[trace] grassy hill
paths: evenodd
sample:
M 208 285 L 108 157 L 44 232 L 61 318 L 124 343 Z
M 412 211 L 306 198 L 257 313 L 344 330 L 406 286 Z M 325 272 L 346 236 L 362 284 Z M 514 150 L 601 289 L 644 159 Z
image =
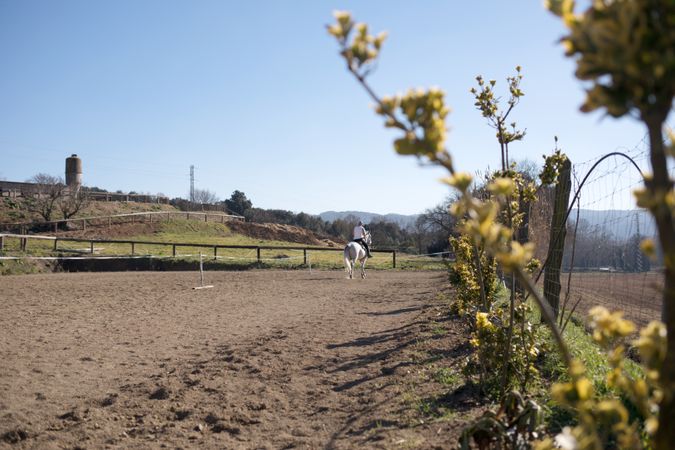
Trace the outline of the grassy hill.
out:
M 172 211 L 178 211 L 175 207 L 165 204 L 156 204 L 133 202 L 113 202 L 93 201 L 75 215 L 74 218 L 81 217 L 90 217 L 141 212 Z M 39 221 L 44 220 L 39 215 L 28 211 L 24 204 L 22 199 L 18 199 L 3 197 L 0 201 L 0 223 L 9 223 Z M 53 220 L 61 219 L 56 213 Z

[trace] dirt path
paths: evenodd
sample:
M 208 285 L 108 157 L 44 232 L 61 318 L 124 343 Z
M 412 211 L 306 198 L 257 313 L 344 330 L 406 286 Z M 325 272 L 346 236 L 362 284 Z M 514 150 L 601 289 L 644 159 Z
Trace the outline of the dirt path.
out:
M 0 279 L 0 447 L 19 448 L 367 448 L 452 447 L 457 426 L 464 418 L 435 423 L 410 423 L 411 386 L 418 377 L 415 359 L 420 354 L 419 339 L 428 323 L 419 319 L 428 317 L 445 285 L 443 273 L 371 271 L 368 280 L 345 280 L 342 272 L 254 271 L 207 273 L 207 280 L 215 288 L 193 291 L 199 277 L 194 273 L 92 273 L 6 276 Z M 445 324 L 444 336 L 454 342 L 463 341 L 452 324 Z

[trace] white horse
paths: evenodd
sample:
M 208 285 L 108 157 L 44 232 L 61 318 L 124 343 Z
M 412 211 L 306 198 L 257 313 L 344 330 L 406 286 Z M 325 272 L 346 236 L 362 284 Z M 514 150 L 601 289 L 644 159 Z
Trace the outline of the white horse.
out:
M 349 279 L 353 279 L 353 270 L 358 259 L 361 265 L 361 278 L 365 279 L 366 275 L 365 270 L 365 263 L 368 257 L 364 247 L 357 242 L 352 241 L 347 244 L 344 250 L 344 260 Z M 369 246 L 371 245 L 371 236 L 369 232 L 366 232 L 362 240 Z

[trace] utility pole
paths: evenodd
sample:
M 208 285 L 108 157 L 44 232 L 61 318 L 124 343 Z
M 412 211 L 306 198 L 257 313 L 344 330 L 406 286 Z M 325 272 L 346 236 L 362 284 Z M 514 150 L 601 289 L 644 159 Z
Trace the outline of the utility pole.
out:
M 190 202 L 193 203 L 195 202 L 194 181 L 194 165 L 190 165 Z

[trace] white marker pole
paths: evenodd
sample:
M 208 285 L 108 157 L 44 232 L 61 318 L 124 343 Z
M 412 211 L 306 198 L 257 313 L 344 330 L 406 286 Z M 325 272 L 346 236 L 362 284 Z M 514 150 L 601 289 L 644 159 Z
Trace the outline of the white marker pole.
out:
M 210 285 L 204 286 L 203 279 L 203 256 L 201 252 L 199 254 L 199 258 L 200 278 L 200 286 L 192 289 L 204 289 L 213 288 L 213 285 Z
M 200 262 L 199 260 L 200 274 L 200 287 L 202 287 L 204 286 L 203 281 L 203 256 L 201 251 L 199 252 L 199 256 Z

